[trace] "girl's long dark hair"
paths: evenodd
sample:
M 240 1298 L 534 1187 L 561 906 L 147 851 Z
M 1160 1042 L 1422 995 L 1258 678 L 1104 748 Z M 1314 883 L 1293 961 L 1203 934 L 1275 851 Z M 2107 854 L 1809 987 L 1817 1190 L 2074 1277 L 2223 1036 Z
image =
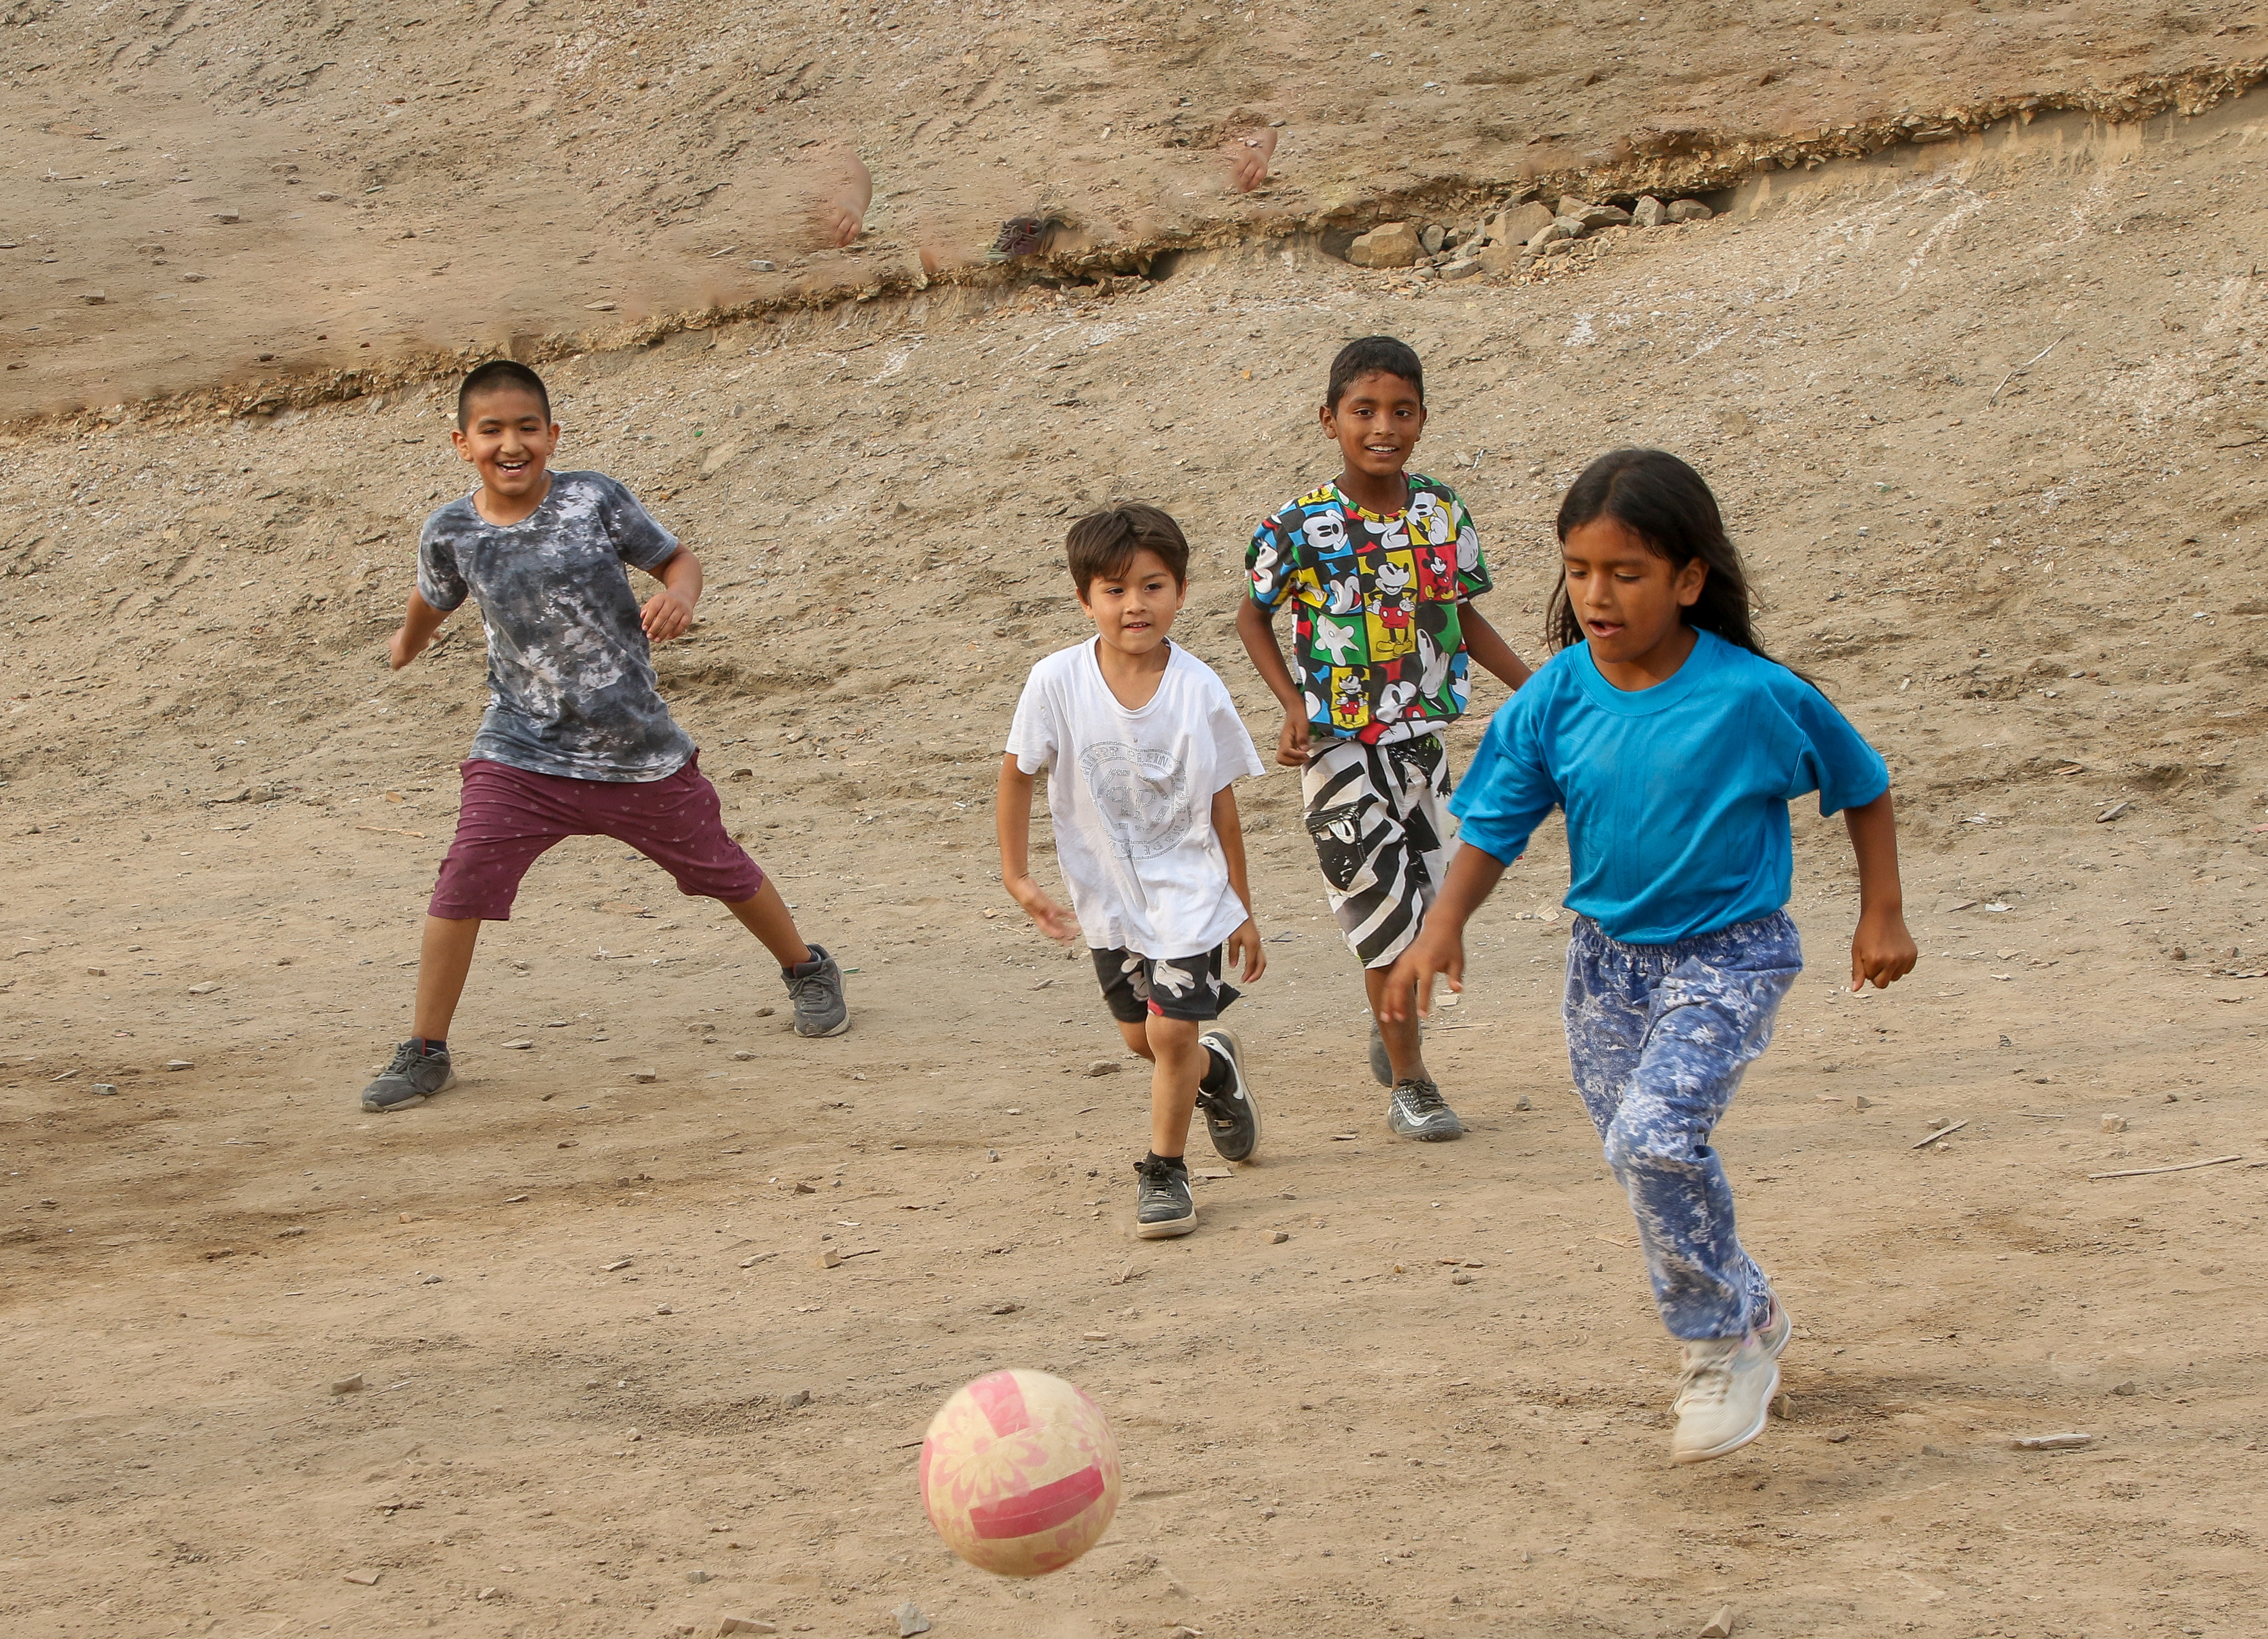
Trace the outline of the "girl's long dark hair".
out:
M 1664 451 L 1624 447 L 1594 460 L 1568 489 L 1557 515 L 1557 535 L 1563 543 L 1572 531 L 1602 517 L 1611 517 L 1644 541 L 1650 550 L 1680 569 L 1697 557 L 1706 565 L 1707 575 L 1697 602 L 1683 612 L 1686 623 L 1768 659 L 1753 630 L 1756 602 L 1737 551 L 1726 531 L 1718 502 L 1701 476 L 1685 461 Z M 1547 637 L 1555 651 L 1584 642 L 1583 628 L 1571 603 L 1563 575 L 1547 615 Z

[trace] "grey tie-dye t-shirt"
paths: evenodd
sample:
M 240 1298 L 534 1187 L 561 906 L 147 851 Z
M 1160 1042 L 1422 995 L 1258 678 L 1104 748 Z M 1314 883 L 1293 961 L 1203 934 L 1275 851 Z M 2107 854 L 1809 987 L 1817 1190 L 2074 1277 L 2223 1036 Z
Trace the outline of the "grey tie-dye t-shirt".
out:
M 696 749 L 660 698 L 640 611 L 625 565 L 656 572 L 678 550 L 678 541 L 651 517 L 624 484 L 600 473 L 554 472 L 546 498 L 517 525 L 497 526 L 481 518 L 469 494 L 435 511 L 425 522 L 419 546 L 418 594 L 437 610 L 453 610 L 469 595 L 477 601 L 485 623 L 491 701 L 468 755 L 541 773 L 599 781 L 644 782 L 666 779 L 688 762 Z

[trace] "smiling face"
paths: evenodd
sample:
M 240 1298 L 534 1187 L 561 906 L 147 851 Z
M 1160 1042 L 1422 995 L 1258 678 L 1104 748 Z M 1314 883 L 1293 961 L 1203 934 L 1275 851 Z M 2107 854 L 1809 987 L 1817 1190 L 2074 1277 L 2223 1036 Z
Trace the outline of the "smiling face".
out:
M 1155 551 L 1140 548 L 1116 575 L 1096 574 L 1079 600 L 1082 611 L 1094 622 L 1103 643 L 1132 659 L 1152 654 L 1166 641 L 1171 624 L 1186 600 L 1186 587 Z
M 1324 405 L 1320 413 L 1323 431 L 1339 445 L 1349 476 L 1376 485 L 1397 482 L 1423 431 L 1427 416 L 1416 383 L 1387 372 L 1374 372 L 1358 378 L 1348 385 L 1336 405 Z
M 1563 544 L 1563 567 L 1569 602 L 1585 632 L 1593 660 L 1610 683 L 1624 689 L 1646 688 L 1675 673 L 1692 647 L 1693 637 L 1682 615 L 1697 600 L 1709 571 L 1698 557 L 1680 566 L 1649 549 L 1645 540 L 1616 519 L 1603 515 L 1571 530 Z
M 452 432 L 452 439 L 460 457 L 475 467 L 489 496 L 504 511 L 517 511 L 523 517 L 540 502 L 547 486 L 546 468 L 559 439 L 560 427 L 550 420 L 543 402 L 534 394 L 516 386 L 502 386 L 478 395 L 467 404 L 467 425 Z

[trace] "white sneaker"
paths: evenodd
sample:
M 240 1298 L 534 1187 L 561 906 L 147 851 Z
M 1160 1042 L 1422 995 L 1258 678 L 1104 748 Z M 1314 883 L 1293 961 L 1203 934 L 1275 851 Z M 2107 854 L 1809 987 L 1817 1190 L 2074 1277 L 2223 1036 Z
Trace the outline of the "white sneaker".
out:
M 1775 1296 L 1770 1301 L 1765 1321 L 1756 1327 L 1756 1333 L 1769 1353 L 1776 1358 L 1783 1354 L 1792 1334 L 1792 1318 L 1786 1308 Z
M 1681 1465 L 1697 1463 L 1728 1454 L 1756 1439 L 1765 1429 L 1779 1377 L 1778 1362 L 1769 1344 L 1752 1330 L 1737 1338 L 1686 1342 L 1680 1388 L 1673 1405 L 1678 1419 L 1672 1442 L 1672 1461 Z

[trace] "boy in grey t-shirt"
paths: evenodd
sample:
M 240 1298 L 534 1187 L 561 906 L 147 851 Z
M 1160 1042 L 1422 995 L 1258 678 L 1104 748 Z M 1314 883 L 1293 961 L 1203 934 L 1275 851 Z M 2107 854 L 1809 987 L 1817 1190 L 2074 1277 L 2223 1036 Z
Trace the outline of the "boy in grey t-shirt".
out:
M 483 921 L 507 919 L 522 875 L 542 853 L 571 835 L 606 835 L 638 850 L 670 871 L 685 894 L 718 898 L 780 961 L 801 1036 L 834 1036 L 849 1028 L 840 968 L 824 949 L 804 941 L 778 890 L 725 830 L 716 790 L 698 771 L 696 749 L 660 698 L 648 646 L 688 629 L 703 579 L 698 559 L 646 513 L 625 486 L 602 474 L 548 470 L 558 434 L 541 380 L 522 365 L 498 359 L 470 372 L 460 388 L 455 447 L 481 474 L 480 488 L 429 516 L 421 538 L 417 584 L 388 653 L 395 670 L 410 663 L 468 596 L 478 601 L 487 632 L 490 701 L 465 763 L 459 824 L 427 912 L 412 1034 L 361 1097 L 364 1110 L 381 1112 L 413 1107 L 454 1082 L 446 1038 Z M 649 572 L 662 587 L 640 607 L 625 566 Z

